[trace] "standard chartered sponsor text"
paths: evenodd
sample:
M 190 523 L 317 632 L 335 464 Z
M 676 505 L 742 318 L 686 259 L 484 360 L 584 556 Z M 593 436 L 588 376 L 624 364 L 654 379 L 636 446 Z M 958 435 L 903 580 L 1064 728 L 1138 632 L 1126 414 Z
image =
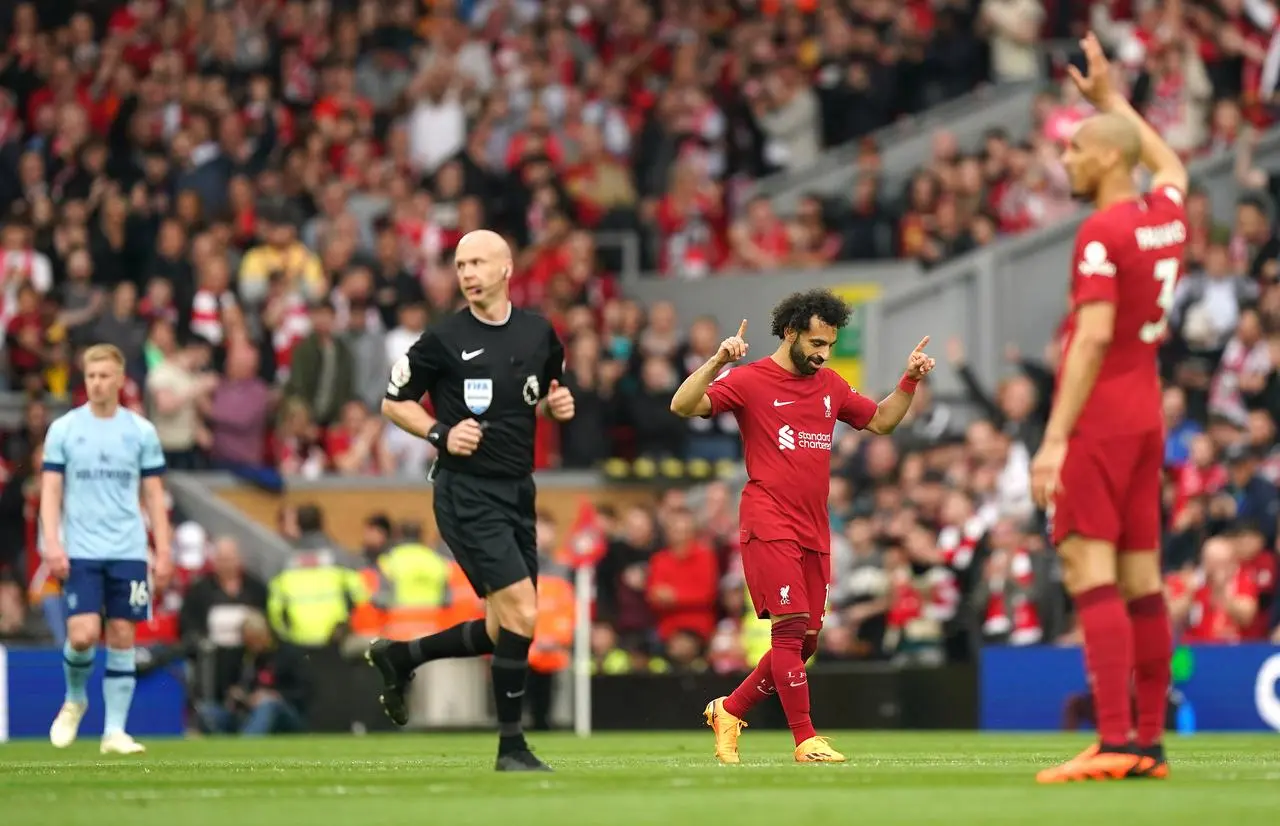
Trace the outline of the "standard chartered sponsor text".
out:
M 829 433 L 821 433 L 798 431 L 796 434 L 797 444 L 799 447 L 807 449 L 815 449 L 829 451 L 832 449 L 832 435 Z

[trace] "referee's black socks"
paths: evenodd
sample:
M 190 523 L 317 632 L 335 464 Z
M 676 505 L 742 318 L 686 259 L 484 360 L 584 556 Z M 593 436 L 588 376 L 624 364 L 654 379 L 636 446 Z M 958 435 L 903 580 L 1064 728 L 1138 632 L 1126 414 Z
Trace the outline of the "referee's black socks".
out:
M 499 756 L 528 749 L 523 733 L 522 722 L 529 651 L 532 639 L 502 628 L 499 632 L 491 663 L 492 681 L 499 732 Z
M 479 656 L 494 653 L 494 643 L 487 634 L 484 618 L 458 624 L 438 633 L 403 643 L 393 643 L 387 650 L 397 668 L 406 673 L 425 663 L 440 659 Z

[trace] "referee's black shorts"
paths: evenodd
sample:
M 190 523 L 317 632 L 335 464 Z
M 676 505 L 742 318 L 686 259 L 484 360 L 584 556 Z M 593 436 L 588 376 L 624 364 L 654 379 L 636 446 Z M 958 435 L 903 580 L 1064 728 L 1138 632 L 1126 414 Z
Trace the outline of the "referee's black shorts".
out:
M 440 534 L 478 595 L 484 597 L 527 578 L 536 584 L 538 571 L 536 537 L 535 484 L 531 476 L 519 479 L 497 479 L 481 477 L 439 469 L 434 484 L 433 509 Z

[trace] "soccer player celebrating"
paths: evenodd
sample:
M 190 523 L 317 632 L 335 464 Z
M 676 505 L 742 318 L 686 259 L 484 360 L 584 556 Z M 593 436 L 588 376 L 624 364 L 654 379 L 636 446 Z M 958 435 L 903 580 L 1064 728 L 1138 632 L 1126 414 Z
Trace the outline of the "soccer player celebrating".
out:
M 1099 742 L 1065 764 L 1038 773 L 1038 782 L 1168 776 L 1161 740 L 1170 675 L 1171 633 L 1160 573 L 1161 472 L 1164 440 L 1157 352 L 1166 330 L 1187 236 L 1184 196 L 1189 178 L 1180 159 L 1111 85 L 1110 67 L 1097 40 L 1091 35 L 1081 42 L 1087 59 L 1087 76 L 1071 67 L 1073 81 L 1100 112 L 1078 126 L 1063 157 L 1074 192 L 1097 207 L 1079 229 L 1072 265 L 1071 316 L 1065 329 L 1064 351 L 1052 410 L 1042 446 L 1032 462 L 1032 495 L 1051 514 L 1053 539 L 1063 562 L 1064 582 L 1075 603 L 1095 700 Z M 1139 162 L 1153 173 L 1151 193 L 1141 194 L 1134 185 L 1134 171 Z M 1136 727 L 1132 702 L 1136 692 Z
M 63 580 L 68 616 L 64 657 L 66 698 L 51 728 L 50 741 L 60 749 L 74 742 L 87 707 L 86 689 L 105 613 L 107 654 L 103 686 L 105 721 L 100 753 L 135 754 L 146 750 L 124 731 L 135 686 L 135 624 L 149 619 L 153 581 L 149 575 L 147 531 L 139 505 L 139 485 L 147 510 L 155 546 L 154 587 L 163 589 L 172 573 L 169 527 L 162 476 L 166 464 L 155 428 L 141 416 L 120 406 L 119 395 L 125 379 L 125 360 L 118 347 L 102 344 L 89 347 L 83 357 L 88 400 L 51 423 L 44 445 L 40 514 L 44 558 L 52 574 Z
M 745 319 L 735 335 L 723 341 L 717 353 L 689 377 L 676 392 L 670 408 L 679 415 L 706 417 L 732 411 L 740 426 L 749 478 L 740 501 L 740 526 L 744 574 L 757 616 L 772 620 L 772 646 L 749 677 L 730 696 L 714 699 L 705 709 L 706 722 L 715 732 L 717 758 L 724 763 L 739 763 L 738 740 L 748 710 L 761 699 L 777 692 L 796 743 L 796 762 L 842 762 L 846 759 L 823 737 L 818 736 L 811 721 L 805 662 L 816 651 L 830 579 L 830 526 L 827 508 L 832 440 L 836 419 L 878 435 L 892 432 L 908 411 L 917 383 L 934 368 L 935 360 L 923 352 L 928 336 L 910 354 L 905 373 L 894 392 L 878 404 L 856 392 L 825 364 L 841 327 L 849 321 L 850 306 L 828 290 L 820 289 L 789 296 L 773 310 L 772 333 L 782 341 L 770 357 L 721 373 L 724 367 L 747 354 Z

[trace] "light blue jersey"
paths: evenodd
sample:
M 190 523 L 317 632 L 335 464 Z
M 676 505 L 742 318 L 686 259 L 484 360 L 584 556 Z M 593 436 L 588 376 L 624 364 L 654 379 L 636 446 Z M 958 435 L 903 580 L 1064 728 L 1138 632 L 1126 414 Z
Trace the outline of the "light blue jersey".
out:
M 62 473 L 64 479 L 61 530 L 63 546 L 70 559 L 98 561 L 147 560 L 147 536 L 140 503 L 140 478 L 165 472 L 164 455 L 152 423 L 121 406 L 111 419 L 96 417 L 87 403 L 64 414 L 50 425 L 44 445 L 44 470 Z

